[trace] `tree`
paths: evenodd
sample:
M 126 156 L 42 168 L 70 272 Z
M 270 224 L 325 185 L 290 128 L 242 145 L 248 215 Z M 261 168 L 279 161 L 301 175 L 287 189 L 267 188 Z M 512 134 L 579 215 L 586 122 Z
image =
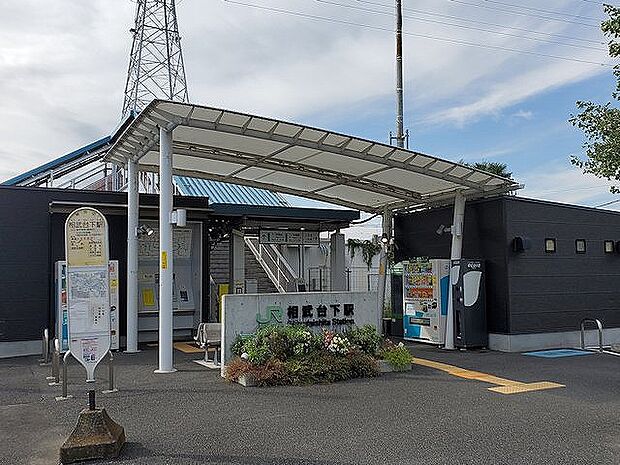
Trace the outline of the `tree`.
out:
M 589 173 L 611 181 L 620 181 L 620 109 L 609 102 L 602 105 L 587 101 L 579 101 L 575 104 L 580 113 L 576 115 L 571 115 L 569 122 L 583 131 L 587 139 L 583 146 L 585 150 L 586 160 L 582 159 L 576 156 L 571 156 L 571 163 L 582 169 L 584 173 Z M 620 58 L 620 8 L 609 5 L 604 5 L 605 12 L 610 18 L 602 23 L 601 30 L 609 39 L 609 55 L 613 58 Z M 615 64 L 614 71 L 617 81 L 615 90 L 612 94 L 613 98 L 620 101 L 620 64 Z M 614 193 L 620 193 L 620 187 L 612 186 L 610 190 Z
M 507 164 L 496 162 L 483 161 L 472 163 L 467 163 L 462 160 L 459 163 L 472 168 L 488 172 L 489 173 L 509 179 L 512 179 L 512 172 L 507 171 Z

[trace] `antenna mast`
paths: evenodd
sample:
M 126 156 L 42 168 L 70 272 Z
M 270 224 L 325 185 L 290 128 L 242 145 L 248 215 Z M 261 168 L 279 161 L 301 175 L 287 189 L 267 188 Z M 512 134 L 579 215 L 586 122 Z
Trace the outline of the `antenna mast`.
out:
M 129 63 L 122 114 L 126 116 L 129 112 L 139 112 L 152 100 L 158 98 L 184 102 L 189 100 L 176 12 L 175 0 L 137 0 L 135 24 L 130 31 L 133 35 L 133 40 Z
M 402 55 L 402 0 L 396 0 L 395 3 L 396 29 L 396 86 L 397 104 L 396 127 L 396 135 L 394 136 L 390 132 L 390 142 L 391 144 L 395 139 L 397 147 L 404 148 L 406 139 L 408 147 L 409 132 L 404 133 L 403 124 L 403 78 Z

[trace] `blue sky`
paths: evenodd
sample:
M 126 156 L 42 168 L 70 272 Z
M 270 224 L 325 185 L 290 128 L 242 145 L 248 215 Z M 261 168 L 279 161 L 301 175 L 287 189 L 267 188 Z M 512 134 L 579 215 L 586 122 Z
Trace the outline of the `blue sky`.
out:
M 517 179 L 527 186 L 522 195 L 593 206 L 613 199 L 606 182 L 581 173 L 569 163 L 570 154 L 581 154 L 582 134 L 566 122 L 578 99 L 609 100 L 614 83 L 610 67 L 531 55 L 545 54 L 598 63 L 610 63 L 598 24 L 603 17 L 601 6 L 590 0 L 405 0 L 405 32 L 404 43 L 405 92 L 405 124 L 412 133 L 411 149 L 455 160 L 477 161 L 484 159 L 507 163 Z M 184 0 L 177 5 L 191 101 L 275 117 L 385 141 L 394 124 L 394 45 L 391 0 Z M 55 0 L 41 9 L 39 0 L 4 0 L 0 9 L 0 133 L 0 181 L 13 176 L 110 133 L 119 121 L 131 38 L 128 29 L 132 26 L 135 4 L 128 0 Z M 475 43 L 495 49 L 458 45 L 454 41 Z M 328 20 L 309 19 L 298 14 L 319 16 Z M 476 30 L 471 27 L 487 28 L 495 33 Z

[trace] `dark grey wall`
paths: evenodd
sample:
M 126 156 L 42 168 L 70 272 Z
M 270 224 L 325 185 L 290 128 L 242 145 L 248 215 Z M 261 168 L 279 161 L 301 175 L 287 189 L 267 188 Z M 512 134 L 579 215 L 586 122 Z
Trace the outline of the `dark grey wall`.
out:
M 59 216 L 52 217 L 49 213 L 49 205 L 52 200 L 60 200 L 72 202 L 108 202 L 125 203 L 125 194 L 109 194 L 104 197 L 100 194 L 91 192 L 47 189 L 0 187 L 0 248 L 3 258 L 0 270 L 0 286 L 2 290 L 2 299 L 0 299 L 0 341 L 19 341 L 39 339 L 44 328 L 48 327 L 52 328 L 53 317 L 50 313 L 53 303 L 53 291 L 52 287 L 53 273 L 52 263 L 64 256 L 64 234 L 58 231 L 64 219 Z M 119 255 L 126 243 L 126 238 L 123 245 L 113 240 L 111 246 L 111 258 L 123 260 L 120 267 L 121 273 L 121 283 L 124 283 L 124 255 Z M 118 223 L 106 215 L 111 222 L 111 231 L 114 238 L 117 228 L 126 228 L 125 223 Z M 124 294 L 121 290 L 121 307 L 123 307 Z
M 604 240 L 620 240 L 620 214 L 585 208 L 535 201 L 506 198 L 507 234 L 509 240 L 517 235 L 529 238 L 532 248 L 520 254 L 509 253 L 508 272 L 510 287 L 510 327 L 512 333 L 530 333 L 550 331 L 577 330 L 582 319 L 586 317 L 600 318 L 605 327 L 620 327 L 620 254 L 604 254 Z M 557 252 L 551 254 L 544 251 L 544 238 L 557 238 Z M 586 254 L 577 254 L 575 248 L 575 239 L 586 239 Z
M 467 202 L 465 212 L 464 236 L 462 258 L 485 259 L 487 278 L 487 319 L 489 331 L 497 333 L 509 333 L 507 271 L 506 254 L 509 246 L 504 231 L 504 204 L 500 198 L 490 201 Z M 436 232 L 440 225 L 448 226 L 452 224 L 453 209 L 449 207 L 404 215 L 395 216 L 395 240 L 397 248 L 395 254 L 396 262 L 416 257 L 450 258 L 451 235 L 447 232 L 439 236 Z
M 0 288 L 2 295 L 0 302 L 0 342 L 33 340 L 40 339 L 43 329 L 49 327 L 53 335 L 54 319 L 53 263 L 64 258 L 64 223 L 69 211 L 78 205 L 50 208 L 51 203 L 77 203 L 93 205 L 120 205 L 110 207 L 98 206 L 109 222 L 110 258 L 119 260 L 120 294 L 120 333 L 125 334 L 126 309 L 126 209 L 121 206 L 126 204 L 126 193 L 0 186 L 0 249 L 2 253 L 2 266 L 0 270 Z M 207 207 L 207 200 L 203 198 L 175 197 L 175 206 Z M 157 205 L 157 196 L 140 194 L 140 204 L 144 207 Z M 141 208 L 140 217 L 156 217 L 157 209 Z M 203 285 L 203 309 L 208 305 L 208 285 Z M 200 213 L 188 211 L 188 220 L 198 220 L 202 218 Z M 203 270 L 209 257 L 203 253 Z

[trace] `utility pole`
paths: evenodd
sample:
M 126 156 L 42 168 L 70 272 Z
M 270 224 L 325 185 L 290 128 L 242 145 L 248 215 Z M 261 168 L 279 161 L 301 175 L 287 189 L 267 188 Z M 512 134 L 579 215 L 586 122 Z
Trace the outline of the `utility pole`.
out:
M 404 132 L 403 123 L 403 77 L 402 54 L 402 0 L 395 0 L 396 32 L 396 84 L 397 104 L 396 127 L 396 135 L 394 136 L 390 132 L 390 144 L 395 140 L 398 147 L 403 148 L 405 147 L 405 140 L 408 140 L 409 134 Z
M 396 82 L 397 104 L 396 133 L 396 137 L 397 147 L 404 148 L 403 115 L 403 79 L 402 56 L 402 0 L 396 0 Z

